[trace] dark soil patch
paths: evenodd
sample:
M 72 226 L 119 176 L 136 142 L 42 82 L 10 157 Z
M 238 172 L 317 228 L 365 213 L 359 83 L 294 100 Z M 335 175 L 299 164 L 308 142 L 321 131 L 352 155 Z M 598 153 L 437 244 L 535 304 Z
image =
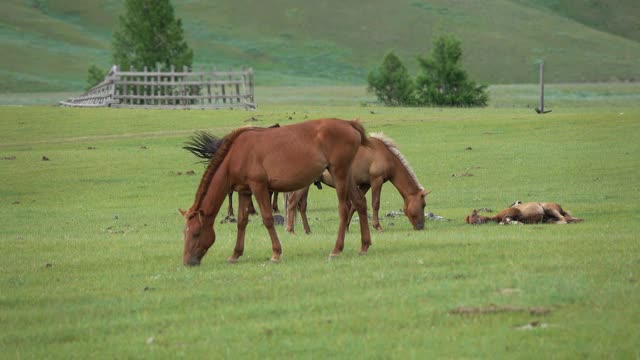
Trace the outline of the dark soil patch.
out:
M 450 310 L 448 314 L 457 315 L 478 315 L 493 314 L 515 312 L 523 312 L 528 313 L 531 315 L 545 315 L 550 313 L 551 309 L 543 307 L 524 307 L 505 305 L 507 306 L 500 306 L 493 304 L 481 307 L 460 307 Z

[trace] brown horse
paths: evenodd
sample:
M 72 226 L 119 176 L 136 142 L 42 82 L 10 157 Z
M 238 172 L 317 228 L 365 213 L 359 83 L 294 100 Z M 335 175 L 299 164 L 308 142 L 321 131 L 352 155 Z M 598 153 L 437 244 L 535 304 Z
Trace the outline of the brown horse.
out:
M 464 221 L 470 224 L 483 224 L 489 222 L 495 222 L 501 224 L 507 224 L 520 223 L 527 224 L 544 223 L 563 224 L 580 222 L 584 219 L 573 217 L 569 212 L 564 210 L 559 204 L 548 202 L 533 202 L 523 203 L 517 200 L 512 206 L 501 211 L 496 216 L 488 217 L 480 215 L 475 208 L 470 216 L 469 214 Z
M 287 192 L 302 188 L 316 180 L 325 169 L 329 169 L 335 180 L 340 220 L 335 248 L 329 253 L 332 257 L 340 254 L 344 247 L 344 239 L 347 226 L 348 206 L 349 201 L 356 207 L 360 217 L 361 241 L 360 253 L 365 255 L 371 244 L 364 197 L 355 184 L 350 173 L 350 167 L 360 145 L 369 143 L 364 130 L 359 122 L 334 119 L 319 119 L 282 127 L 269 129 L 246 127 L 237 129 L 225 137 L 210 162 L 198 187 L 193 205 L 188 211 L 181 211 L 185 219 L 183 263 L 187 265 L 199 265 L 208 250 L 215 241 L 214 221 L 227 194 L 233 190 L 239 194 L 239 201 L 236 244 L 229 261 L 236 262 L 243 253 L 245 232 L 248 221 L 247 208 L 253 193 L 259 206 L 263 222 L 269 233 L 272 244 L 272 261 L 277 262 L 281 259 L 282 248 L 274 227 L 274 221 L 269 202 L 268 191 Z
M 378 232 L 383 230 L 379 220 L 380 197 L 382 186 L 386 181 L 390 181 L 398 191 L 404 200 L 403 210 L 415 230 L 420 230 L 424 229 L 425 220 L 424 209 L 426 205 L 426 195 L 430 193 L 419 182 L 414 172 L 401 152 L 393 141 L 382 133 L 372 133 L 369 139 L 370 145 L 360 147 L 352 164 L 351 171 L 355 181 L 364 194 L 371 188 L 372 192 L 373 226 Z M 308 187 L 294 192 L 289 197 L 287 208 L 287 224 L 286 231 L 294 232 L 294 223 L 296 207 L 300 212 L 306 234 L 310 232 L 306 212 L 308 191 Z M 334 187 L 334 181 L 330 173 L 325 171 L 320 180 L 327 185 Z M 356 209 L 351 207 L 349 220 Z

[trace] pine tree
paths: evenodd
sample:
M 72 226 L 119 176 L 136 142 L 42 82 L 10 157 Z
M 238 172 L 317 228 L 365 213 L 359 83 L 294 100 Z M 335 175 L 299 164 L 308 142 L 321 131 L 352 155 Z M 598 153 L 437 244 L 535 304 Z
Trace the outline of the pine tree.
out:
M 119 18 L 119 29 L 113 34 L 113 62 L 124 70 L 128 70 L 131 65 L 137 70 L 147 67 L 154 70 L 159 63 L 162 70 L 168 70 L 172 64 L 179 70 L 184 66 L 191 67 L 193 59 L 193 52 L 187 44 L 184 38 L 181 20 L 174 17 L 174 10 L 169 0 L 125 0 L 125 14 Z
M 440 36 L 434 40 L 431 56 L 427 58 L 418 57 L 421 72 L 416 79 L 416 94 L 418 104 L 429 106 L 487 106 L 488 96 L 485 85 L 478 85 L 473 81 L 469 79 L 467 74 L 461 67 L 462 54 L 461 41 L 452 36 Z
M 412 80 L 408 73 L 407 69 L 397 56 L 392 52 L 390 52 L 384 57 L 382 66 L 370 72 L 368 78 L 368 90 L 375 93 L 379 101 L 382 101 L 385 105 L 394 106 L 411 105 L 413 102 L 413 91 L 414 85 Z

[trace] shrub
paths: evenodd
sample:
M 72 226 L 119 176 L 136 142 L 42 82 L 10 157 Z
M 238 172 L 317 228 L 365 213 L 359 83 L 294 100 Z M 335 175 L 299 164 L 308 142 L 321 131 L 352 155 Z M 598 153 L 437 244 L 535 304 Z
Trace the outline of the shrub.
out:
M 478 85 L 468 78 L 467 74 L 462 68 L 460 63 L 462 58 L 461 41 L 452 36 L 440 36 L 434 40 L 430 58 L 418 57 L 420 72 L 416 79 L 416 100 L 419 105 L 432 106 L 487 106 L 488 96 L 485 85 Z
M 103 70 L 95 65 L 91 65 L 91 66 L 88 70 L 87 86 L 84 90 L 88 90 L 92 88 L 102 82 L 107 74 L 107 70 Z
M 374 92 L 379 101 L 383 102 L 385 105 L 394 106 L 410 105 L 414 103 L 413 98 L 414 85 L 412 80 L 408 73 L 407 69 L 397 56 L 393 52 L 389 52 L 384 58 L 381 67 L 370 72 L 368 76 L 368 91 Z

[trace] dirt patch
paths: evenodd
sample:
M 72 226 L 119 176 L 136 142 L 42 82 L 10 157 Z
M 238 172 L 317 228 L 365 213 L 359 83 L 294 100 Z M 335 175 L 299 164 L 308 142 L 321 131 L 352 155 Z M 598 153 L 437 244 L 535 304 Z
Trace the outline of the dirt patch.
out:
M 451 177 L 469 177 L 474 176 L 473 174 L 468 172 L 463 172 L 465 173 L 451 174 Z
M 171 174 L 178 176 L 184 175 L 183 174 L 188 176 L 192 176 L 196 175 L 196 172 L 192 170 L 189 170 L 185 172 L 180 171 L 176 171 Z
M 528 313 L 531 315 L 545 315 L 550 313 L 551 309 L 543 307 L 523 307 L 506 305 L 500 306 L 491 304 L 486 306 L 480 307 L 465 307 L 465 306 L 456 308 L 449 311 L 449 314 L 456 315 L 484 315 L 489 314 L 508 313 L 521 312 Z
M 0 160 L 16 160 L 16 156 L 4 156 L 6 157 L 1 157 Z
M 519 330 L 533 330 L 539 328 L 545 328 L 549 327 L 549 324 L 540 322 L 538 321 L 534 321 L 523 325 L 515 326 L 514 329 Z
M 520 289 L 516 288 L 501 288 L 503 289 L 498 289 L 498 293 L 499 293 L 503 295 L 509 295 L 518 294 L 522 292 Z

